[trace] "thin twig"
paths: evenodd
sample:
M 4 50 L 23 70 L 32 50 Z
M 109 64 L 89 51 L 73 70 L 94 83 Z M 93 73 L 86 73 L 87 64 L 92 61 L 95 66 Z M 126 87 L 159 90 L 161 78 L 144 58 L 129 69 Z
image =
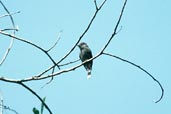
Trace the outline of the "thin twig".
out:
M 149 76 L 156 82 L 158 82 L 156 83 L 160 86 L 162 93 L 159 99 L 154 102 L 157 103 L 162 99 L 164 94 L 164 90 L 160 82 L 151 74 L 146 70 L 140 66 L 132 62 L 122 58 L 115 55 L 114 55 L 107 53 L 103 52 L 104 55 L 107 55 L 113 57 L 122 61 L 130 64 L 136 67 L 144 72 Z
M 117 35 L 122 29 L 122 25 L 120 28 L 116 33 Z
M 49 84 L 53 81 L 54 76 L 52 76 L 49 82 L 46 83 L 43 87 L 44 87 Z M 55 70 L 55 66 L 52 70 L 52 74 L 53 74 Z
M 0 31 L 12 31 L 10 30 L 14 31 L 12 30 L 18 31 L 18 29 L 16 28 L 6 28 L 8 29 L 3 29 Z
M 13 112 L 17 114 L 20 114 L 15 110 L 10 108 L 10 107 L 2 105 L 1 107 L 6 110 L 12 111 Z
M 100 10 L 106 2 L 108 0 L 104 0 L 101 4 L 99 8 L 97 9 Z
M 11 38 L 10 44 L 5 53 L 0 63 L 0 65 L 2 65 L 7 57 L 12 47 L 14 42 L 14 38 Z M 6 7 L 1 0 L 0 1 L 1 6 L 2 5 L 4 9 L 7 13 L 9 16 L 13 26 L 13 28 L 15 28 L 15 24 L 12 16 Z M 13 35 L 15 35 L 15 29 L 13 32 Z
M 111 36 L 103 48 L 101 52 L 103 52 L 107 47 L 111 41 L 117 33 L 117 30 L 123 15 L 124 10 L 127 2 L 127 0 L 125 0 L 124 3 L 124 4 L 120 13 L 120 15 L 115 27 L 113 32 Z
M 1 15 L 0 18 L 6 17 L 11 15 L 11 16 L 16 14 L 19 13 L 20 13 L 20 11 L 16 11 L 18 12 L 15 12 L 8 14 Z
M 96 0 L 94 0 L 94 5 L 95 3 L 96 10 L 98 10 L 98 6 Z
M 57 44 L 59 41 L 60 40 L 62 31 L 60 31 L 56 41 L 52 47 L 47 50 L 47 52 L 48 52 L 54 48 Z
M 55 65 L 53 65 L 51 66 L 36 76 L 39 77 L 43 75 L 55 67 L 57 66 Z
M 70 62 L 64 64 L 58 65 L 59 67 L 67 65 L 80 61 L 80 59 Z M 43 86 L 40 88 L 44 88 L 44 87 L 52 82 L 54 76 L 52 76 L 51 80 L 48 82 Z M 53 67 L 52 74 L 54 73 L 55 69 L 55 67 Z M 45 73 L 42 74 L 38 76 L 41 76 Z
M 12 15 L 10 15 L 10 13 L 6 7 L 1 0 L 0 1 L 0 2 L 3 7 L 9 16 L 11 20 L 13 27 L 14 29 L 15 27 L 15 25 Z M 14 33 L 12 34 L 15 34 L 15 30 Z
M 12 47 L 14 42 L 14 38 L 12 38 L 10 44 L 3 57 L 0 62 L 0 66 L 3 64 L 7 57 Z
M 60 65 L 59 63 L 59 67 L 65 66 L 71 64 L 75 63 L 81 60 L 79 59 L 74 61 L 73 61 L 63 64 Z

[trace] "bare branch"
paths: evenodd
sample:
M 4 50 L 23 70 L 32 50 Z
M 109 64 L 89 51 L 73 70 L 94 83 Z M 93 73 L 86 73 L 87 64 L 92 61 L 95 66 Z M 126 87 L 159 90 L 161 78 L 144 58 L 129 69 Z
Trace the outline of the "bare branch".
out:
M 35 44 L 30 41 L 26 40 L 16 36 L 10 34 L 3 31 L 0 31 L 0 34 L 7 36 L 8 36 L 15 39 L 23 42 L 33 46 L 34 47 L 40 50 L 46 54 L 53 63 L 57 66 L 56 62 L 55 61 L 49 54 L 46 50 Z
M 125 0 L 124 4 L 120 13 L 120 15 L 116 25 L 112 34 L 108 41 L 103 48 L 101 52 L 103 52 L 107 47 L 111 41 L 117 33 L 117 30 L 120 23 L 121 19 L 123 15 L 124 10 L 127 2 L 127 0 Z
M 10 13 L 6 7 L 1 0 L 0 1 L 1 6 L 2 5 L 4 9 L 8 14 L 10 18 L 13 25 L 13 28 L 15 28 L 15 25 L 12 15 L 10 15 Z M 14 33 L 12 34 L 15 34 L 15 30 Z
M 46 51 L 49 52 L 51 50 L 56 46 L 59 41 L 60 40 L 62 31 L 60 31 L 56 41 L 53 46 L 49 49 Z
M 113 57 L 122 61 L 130 64 L 136 67 L 144 72 L 149 76 L 156 82 L 158 82 L 156 83 L 160 86 L 162 93 L 160 97 L 157 101 L 154 102 L 157 103 L 162 99 L 164 94 L 164 90 L 160 82 L 152 75 L 146 70 L 138 65 L 134 63 L 120 57 L 107 53 L 103 52 L 104 55 L 107 55 Z
M 100 10 L 101 9 L 107 0 L 104 0 L 101 4 L 99 8 L 97 9 Z
M 73 61 L 63 64 L 59 65 L 59 67 L 65 66 L 76 62 L 80 61 L 80 59 Z
M 18 28 L 6 28 L 8 29 L 3 29 L 0 31 L 12 31 L 10 30 L 15 31 L 13 30 L 17 31 L 18 31 Z
M 58 71 L 52 74 L 42 76 L 44 75 L 41 76 L 39 74 L 38 76 L 34 76 L 23 79 L 14 79 L 6 78 L 2 76 L 0 78 L 1 81 L 9 82 L 14 83 L 18 83 L 31 81 L 36 80 L 40 80 L 53 77 L 61 74 L 64 73 L 74 70 L 80 67 L 84 64 L 90 61 L 95 59 L 101 55 L 103 53 L 98 53 L 97 55 L 92 58 L 87 60 L 83 62 L 82 63 L 70 68 Z M 52 66 L 51 69 L 53 68 Z
M 20 13 L 20 11 L 16 11 L 18 12 L 15 12 L 8 14 L 1 15 L 0 18 L 1 18 L 14 15 L 18 13 Z
M 12 47 L 14 42 L 14 38 L 12 38 L 10 44 L 3 57 L 1 61 L 0 62 L 0 66 L 3 64 L 7 57 Z
M 5 54 L 0 63 L 1 66 L 7 57 L 13 45 L 14 40 L 15 39 L 11 38 L 11 41 L 9 46 Z M 1 0 L 0 1 L 1 6 L 2 5 L 4 9 L 7 13 L 9 16 L 13 26 L 13 28 L 15 28 L 15 24 L 12 16 L 6 7 Z M 13 35 L 15 35 L 15 29 L 13 32 Z
M 98 10 L 98 6 L 96 0 L 94 0 L 94 5 L 95 3 L 96 10 Z
M 116 33 L 117 35 L 122 29 L 122 25 L 120 28 Z
M 100 53 L 103 54 L 105 54 L 104 51 L 108 46 L 111 41 L 117 33 L 117 30 L 119 25 L 124 11 L 127 1 L 128 0 L 125 0 L 124 4 L 121 11 L 119 18 L 113 32 L 111 36 L 108 41 L 102 49 Z M 133 65 L 137 67 L 147 73 L 152 79 L 158 83 L 162 91 L 162 94 L 160 98 L 158 99 L 160 100 L 155 101 L 155 103 L 159 102 L 163 97 L 164 93 L 164 90 L 162 86 L 159 81 L 154 78 L 151 74 L 139 66 L 135 64 L 132 64 Z M 128 61 L 127 61 L 128 63 L 130 62 Z M 131 62 L 129 63 L 131 64 Z M 119 60 L 119 57 L 118 58 Z
M 53 81 L 54 76 L 52 76 L 49 82 L 48 82 L 42 87 L 40 88 L 42 88 L 49 84 Z M 52 74 L 53 74 L 55 70 L 55 66 L 52 70 Z
M 16 114 L 20 114 L 15 110 L 10 108 L 10 107 L 2 105 L 3 106 L 0 105 L 3 109 L 11 111 L 15 113 Z
M 38 77 L 42 76 L 42 75 L 52 69 L 52 74 L 53 74 L 55 70 L 55 65 L 53 68 L 53 66 L 49 68 L 42 73 L 38 75 Z M 64 66 L 77 62 L 81 60 L 80 59 L 70 62 L 64 64 L 58 65 L 60 69 L 61 66 Z M 52 81 L 54 76 L 52 76 L 51 80 L 48 82 L 43 86 L 40 88 L 44 88 L 47 84 L 51 83 L 51 81 Z
M 56 65 L 53 65 L 51 66 L 36 76 L 38 76 L 39 77 L 43 75 L 52 69 L 53 70 L 55 66 L 56 68 Z M 60 68 L 60 67 L 59 66 L 59 68 Z

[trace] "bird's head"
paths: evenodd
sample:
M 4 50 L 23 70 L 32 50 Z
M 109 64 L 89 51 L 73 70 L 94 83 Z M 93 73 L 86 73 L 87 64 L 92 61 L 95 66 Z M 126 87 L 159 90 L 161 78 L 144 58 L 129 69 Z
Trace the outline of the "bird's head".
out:
M 84 49 L 82 48 L 87 47 L 89 46 L 84 42 L 82 42 L 77 45 L 80 49 Z

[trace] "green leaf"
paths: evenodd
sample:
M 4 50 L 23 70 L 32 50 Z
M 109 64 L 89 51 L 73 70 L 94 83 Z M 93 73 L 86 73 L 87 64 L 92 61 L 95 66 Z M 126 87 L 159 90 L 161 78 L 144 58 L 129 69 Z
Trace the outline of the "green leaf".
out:
M 42 102 L 41 107 L 41 114 L 43 114 L 44 106 L 44 105 Z M 46 98 L 45 96 L 43 99 L 43 101 L 44 103 L 46 99 Z
M 39 110 L 34 107 L 32 110 L 34 114 L 39 114 Z

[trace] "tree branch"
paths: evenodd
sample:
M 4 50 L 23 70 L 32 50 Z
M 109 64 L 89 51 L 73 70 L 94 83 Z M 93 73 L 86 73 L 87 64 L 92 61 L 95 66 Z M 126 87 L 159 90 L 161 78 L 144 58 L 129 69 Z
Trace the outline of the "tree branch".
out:
M 11 111 L 15 113 L 16 114 L 20 114 L 15 110 L 10 108 L 10 107 L 2 105 L 0 105 L 0 107 L 4 108 L 3 109 Z
M 16 28 L 8 28 L 0 30 L 1 31 L 12 31 L 10 30 L 14 31 L 12 30 L 18 31 L 20 29 Z
M 127 0 L 125 0 L 123 7 L 122 5 L 122 10 L 121 10 L 119 18 L 113 32 L 107 43 L 105 44 L 101 52 L 102 54 L 103 52 L 107 47 L 111 41 L 117 33 L 117 30 L 123 15 L 124 10 L 127 2 Z
M 98 6 L 96 0 L 94 0 L 94 5 L 95 3 L 96 10 L 98 10 Z
M 1 18 L 14 15 L 18 13 L 20 13 L 20 11 L 16 11 L 18 12 L 15 12 L 8 14 L 1 15 L 0 18 Z M 1 0 L 0 2 L 2 3 Z
M 23 42 L 33 46 L 34 47 L 45 53 L 54 64 L 57 65 L 55 61 L 49 54 L 46 50 L 35 44 L 30 41 L 26 40 L 16 36 L 10 34 L 3 31 L 0 31 L 0 34 L 7 36 L 8 36 L 15 39 Z
M 160 82 L 152 75 L 146 70 L 140 66 L 134 63 L 122 58 L 115 55 L 114 55 L 107 53 L 103 52 L 104 55 L 107 55 L 113 57 L 122 61 L 130 64 L 136 67 L 144 72 L 149 76 L 158 84 L 160 88 L 162 93 L 159 99 L 154 102 L 157 103 L 162 99 L 164 94 L 164 90 Z
M 15 24 L 12 16 L 6 7 L 1 0 L 0 1 L 1 6 L 2 5 L 4 9 L 7 13 L 9 16 L 13 26 L 13 28 L 15 28 Z M 15 34 L 15 31 L 12 33 Z
M 13 45 L 14 41 L 13 37 L 10 42 L 10 44 L 3 57 L 0 62 L 0 66 L 3 64 L 7 57 Z
M 71 64 L 75 63 L 81 60 L 79 59 L 77 59 L 77 60 L 69 62 L 64 64 L 60 64 L 59 67 L 65 66 Z
M 52 47 L 47 50 L 47 52 L 48 52 L 54 48 L 57 44 L 59 41 L 61 37 L 61 32 L 62 32 L 61 30 L 56 41 Z

